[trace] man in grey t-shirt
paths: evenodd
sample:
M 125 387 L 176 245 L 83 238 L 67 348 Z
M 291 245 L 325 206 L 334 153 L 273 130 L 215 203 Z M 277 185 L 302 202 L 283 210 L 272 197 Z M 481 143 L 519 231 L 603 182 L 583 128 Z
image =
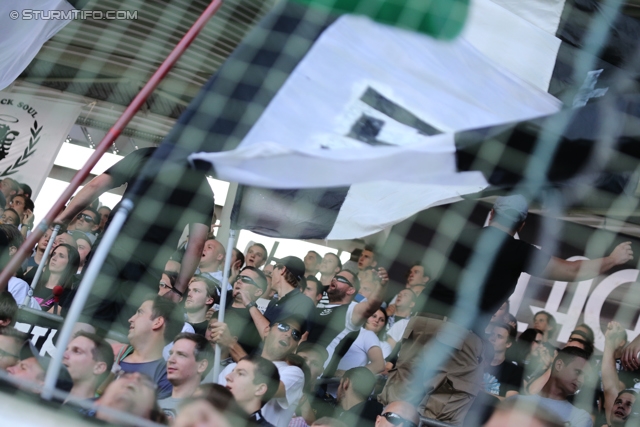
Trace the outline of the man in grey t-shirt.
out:
M 553 362 L 550 378 L 538 395 L 527 396 L 517 395 L 508 400 L 516 399 L 517 403 L 535 405 L 538 409 L 555 414 L 563 421 L 573 427 L 592 427 L 593 425 L 590 415 L 584 410 L 578 408 L 569 403 L 567 398 L 577 392 L 584 382 L 584 371 L 589 355 L 583 350 L 576 347 L 566 347 L 559 351 Z

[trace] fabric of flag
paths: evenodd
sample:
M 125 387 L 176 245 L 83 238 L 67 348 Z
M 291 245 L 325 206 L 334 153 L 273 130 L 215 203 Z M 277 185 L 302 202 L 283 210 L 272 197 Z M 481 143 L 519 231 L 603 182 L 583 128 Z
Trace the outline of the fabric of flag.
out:
M 0 91 L 10 85 L 25 69 L 38 53 L 42 45 L 71 21 L 71 15 L 67 15 L 76 9 L 65 0 L 22 0 L 18 2 L 9 2 L 5 1 L 0 4 Z
M 357 146 L 385 148 L 384 143 L 395 142 L 392 125 L 376 134 L 376 120 L 382 120 L 404 130 L 413 130 L 413 139 L 430 136 L 445 143 L 452 141 L 440 135 L 490 122 L 497 124 L 557 111 L 559 104 L 545 93 L 553 71 L 553 58 L 560 41 L 540 28 L 489 1 L 478 1 L 471 4 L 468 25 L 462 33 L 471 35 L 454 42 L 439 42 L 421 35 L 374 24 L 363 18 L 343 17 L 327 31 L 334 17 L 287 2 L 272 13 L 247 39 L 204 90 L 208 93 L 190 107 L 204 112 L 209 104 L 224 117 L 207 123 L 212 131 L 205 149 L 210 152 L 234 149 L 253 135 L 264 136 L 265 126 L 276 125 L 274 132 L 285 129 L 289 114 L 281 110 L 279 123 L 266 119 L 268 112 L 283 105 L 278 103 L 288 89 L 295 92 L 295 78 L 306 79 L 306 75 L 297 72 L 305 66 L 313 70 L 312 54 L 324 48 L 315 44 L 324 39 L 334 47 L 340 44 L 338 36 L 358 26 L 429 44 L 434 50 L 433 54 L 416 63 L 426 67 L 427 61 L 437 65 L 439 55 L 450 51 L 449 57 L 462 62 L 476 58 L 481 65 L 520 91 L 511 100 L 509 114 L 497 114 L 473 119 L 457 101 L 464 98 L 463 88 L 456 93 L 452 84 L 440 91 L 450 104 L 447 109 L 431 100 L 433 117 L 418 117 L 413 111 L 418 100 L 405 104 L 405 97 L 393 98 L 396 80 L 386 85 L 374 86 L 367 94 L 367 87 L 342 89 L 355 92 L 354 100 L 362 105 L 359 110 L 352 106 L 351 115 L 367 112 L 363 121 L 349 125 L 339 140 Z M 268 190 L 256 180 L 251 187 L 240 187 L 232 218 L 234 227 L 278 237 L 349 239 L 373 234 L 419 211 L 438 204 L 459 200 L 461 194 L 478 191 L 485 185 L 481 178 L 456 188 L 452 179 L 449 186 L 410 183 L 403 186 L 380 177 L 377 181 L 344 186 L 339 182 L 329 183 L 338 187 L 311 190 L 291 189 L 296 180 L 290 179 L 277 190 Z M 491 45 L 497 22 L 509 23 L 520 39 L 531 41 L 525 47 L 506 37 L 499 49 L 505 52 L 520 52 L 518 57 L 497 54 Z M 303 108 L 320 92 L 321 88 L 313 92 L 302 90 L 295 105 L 285 99 L 284 108 L 289 104 L 292 114 L 314 112 L 313 124 L 322 112 L 313 107 Z M 366 97 L 380 99 L 412 119 L 408 126 L 406 118 L 395 119 L 372 107 Z M 256 84 L 261 84 L 259 102 L 240 103 L 238 99 Z M 529 108 L 523 101 L 512 102 L 519 98 L 537 97 L 545 107 L 523 113 L 522 108 Z M 489 102 L 484 94 L 477 102 L 470 95 L 466 107 L 476 104 L 474 111 L 480 112 Z M 214 147 L 221 125 L 234 130 Z M 467 89 L 472 81 L 481 87 L 483 75 L 479 74 L 468 75 Z M 307 170 L 303 163 L 290 161 L 290 172 Z M 414 45 L 414 52 L 402 64 L 409 64 L 424 47 Z M 443 62 L 438 83 L 446 82 L 448 68 Z M 378 51 L 388 53 L 398 46 L 381 44 Z M 356 42 L 366 41 L 366 33 L 351 38 L 356 50 Z M 340 53 L 327 48 L 327 54 L 350 55 L 346 47 Z M 276 65 L 277 72 L 264 67 L 264 63 Z M 492 13 L 497 21 L 488 21 L 483 17 Z M 498 83 L 491 95 L 501 96 Z M 330 182 L 329 174 L 320 174 L 319 178 Z M 358 138 L 348 137 L 352 127 Z M 333 76 L 337 84 L 342 84 L 342 78 Z M 539 51 L 552 53 L 551 60 Z M 249 104 L 251 109 L 233 110 Z M 484 53 L 488 49 L 492 51 L 493 59 Z M 393 169 L 406 172 L 408 168 L 398 167 Z M 397 60 L 402 52 L 387 61 Z M 456 83 L 465 78 L 463 71 Z M 237 70 L 242 70 L 246 73 L 239 77 Z M 306 149 L 299 143 L 294 149 Z M 453 155 L 452 145 L 445 147 Z M 381 176 L 387 167 L 378 169 Z M 454 71 L 463 67 L 454 64 Z M 485 90 L 492 90 L 488 82 Z M 221 112 L 221 105 L 229 107 Z M 288 70 L 280 68 L 286 63 Z M 223 96 L 241 90 L 231 96 Z
M 445 61 L 447 51 L 463 61 L 479 58 L 523 91 L 519 95 L 496 84 L 494 94 L 501 106 L 513 94 L 514 115 L 495 115 L 493 125 L 522 122 L 547 114 L 533 108 L 517 117 L 518 110 L 547 97 L 553 114 L 562 106 L 546 93 L 561 97 L 566 107 L 585 105 L 602 95 L 600 64 L 605 64 L 614 73 L 618 66 L 593 55 L 590 63 L 581 37 L 571 34 L 599 19 L 606 21 L 606 13 L 585 14 L 581 4 L 542 0 L 519 7 L 514 2 L 476 0 L 470 4 L 467 23 L 458 40 L 444 44 L 426 38 L 437 54 L 429 56 L 430 51 L 421 46 L 408 53 L 403 50 L 405 61 L 396 56 L 390 34 L 400 34 L 408 38 L 425 36 L 377 25 L 363 17 L 339 17 L 283 2 L 245 41 L 190 107 L 193 117 L 185 117 L 187 123 L 208 133 L 203 144 L 193 150 L 213 152 L 236 150 L 216 155 L 229 161 L 216 171 L 223 176 L 231 167 L 244 170 L 231 178 L 251 185 L 240 187 L 232 216 L 233 227 L 276 237 L 346 239 L 366 236 L 380 231 L 426 208 L 455 201 L 488 183 L 479 178 L 470 185 L 455 188 L 455 180 L 428 181 L 440 172 L 455 174 L 443 153 L 455 154 L 450 143 L 454 133 L 493 126 L 476 119 L 473 108 L 490 109 L 491 100 L 471 95 L 468 103 L 448 104 L 458 94 L 446 81 L 462 73 L 461 68 Z M 356 48 L 366 42 L 366 35 L 359 40 L 359 31 L 367 26 L 388 36 L 375 38 L 379 48 L 399 70 L 411 69 L 410 62 L 431 61 L 421 69 L 427 74 L 440 66 L 449 73 L 436 82 L 445 82 L 440 93 L 429 86 L 427 94 L 444 100 L 434 111 L 426 111 L 420 88 L 415 88 L 414 101 L 402 91 L 402 85 L 364 72 L 359 84 L 349 84 L 351 76 L 337 58 L 347 61 L 355 57 L 369 68 L 367 53 Z M 355 100 L 352 104 L 313 104 L 334 89 Z M 333 85 L 303 86 L 324 72 Z M 358 147 L 368 148 L 373 155 L 360 154 L 359 170 L 345 160 L 356 160 Z M 313 58 L 324 58 L 334 66 L 315 70 Z M 441 170 L 430 168 L 431 162 L 420 163 L 420 156 L 437 158 Z M 304 121 L 309 131 L 305 136 L 297 132 Z M 388 173 L 402 180 L 402 184 L 385 179 Z M 488 67 L 480 67 L 477 76 L 486 76 Z M 459 172 L 478 170 L 466 164 Z M 349 40 L 339 38 L 340 32 L 351 34 Z M 464 44 L 472 53 L 455 50 Z M 449 106 L 455 114 L 443 119 Z M 383 159 L 387 152 L 400 156 Z M 321 185 L 326 188 L 301 189 Z M 421 171 L 414 164 L 425 164 Z

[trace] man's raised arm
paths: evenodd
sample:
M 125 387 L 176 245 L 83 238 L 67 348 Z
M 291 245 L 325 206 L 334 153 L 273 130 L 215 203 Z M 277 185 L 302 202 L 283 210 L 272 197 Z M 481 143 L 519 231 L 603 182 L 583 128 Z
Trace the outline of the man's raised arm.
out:
M 542 274 L 539 277 L 551 280 L 566 281 L 570 282 L 588 279 L 595 277 L 606 272 L 615 266 L 622 265 L 633 259 L 633 252 L 631 248 L 631 242 L 626 242 L 619 244 L 607 257 L 591 260 L 566 261 L 556 257 L 552 257 Z
M 54 223 L 63 224 L 67 224 L 72 221 L 74 217 L 88 206 L 94 200 L 110 189 L 114 188 L 113 180 L 111 176 L 104 173 L 94 178 L 77 193 L 63 211 L 58 215 L 54 221 Z

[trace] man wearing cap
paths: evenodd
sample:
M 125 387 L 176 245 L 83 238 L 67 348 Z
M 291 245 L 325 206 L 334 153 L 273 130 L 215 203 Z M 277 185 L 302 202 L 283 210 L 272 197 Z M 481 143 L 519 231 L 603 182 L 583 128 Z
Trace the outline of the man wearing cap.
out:
M 519 195 L 498 198 L 490 212 L 488 227 L 461 231 L 453 246 L 435 249 L 449 255 L 440 275 L 428 292 L 426 303 L 421 308 L 415 307 L 422 315 L 412 318 L 405 330 L 396 369 L 391 372 L 387 383 L 379 398 L 382 404 L 397 400 L 406 400 L 418 406 L 424 416 L 460 425 L 481 387 L 483 375 L 483 342 L 481 336 L 492 315 L 512 295 L 521 272 L 546 279 L 570 282 L 592 278 L 634 258 L 629 242 L 621 243 L 607 257 L 593 260 L 567 261 L 546 254 L 534 246 L 513 237 L 524 225 L 528 210 L 527 199 Z M 433 358 L 436 351 L 444 361 L 435 369 L 428 369 L 422 361 L 421 351 L 435 336 L 436 340 L 429 353 Z
M 46 372 L 51 362 L 51 358 L 44 356 L 40 356 L 38 351 L 34 345 L 29 341 L 24 343 L 20 352 L 20 361 L 15 365 L 7 368 L 7 373 L 14 378 L 27 382 L 24 389 L 37 393 L 39 393 L 44 385 Z M 70 375 L 67 369 L 63 366 L 60 371 L 56 385 L 56 389 L 66 392 L 70 391 L 73 385 Z
M 297 315 L 305 319 L 305 329 L 308 329 L 315 308 L 313 303 L 308 297 L 303 294 L 299 288 L 299 283 L 304 276 L 305 266 L 303 261 L 299 258 L 293 256 L 289 256 L 282 259 L 276 264 L 272 273 L 272 288 L 277 293 L 278 297 L 272 299 L 263 315 L 257 307 L 255 301 L 251 301 L 247 296 L 242 295 L 242 302 L 248 310 L 258 330 L 264 339 L 267 328 L 273 323 L 291 315 Z

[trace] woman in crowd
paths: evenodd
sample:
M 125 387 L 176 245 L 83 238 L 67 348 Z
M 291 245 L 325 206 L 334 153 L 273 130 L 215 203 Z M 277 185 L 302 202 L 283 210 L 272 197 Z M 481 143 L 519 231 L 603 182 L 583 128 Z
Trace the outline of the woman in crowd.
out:
M 387 311 L 381 307 L 371 316 L 369 318 L 363 327 L 365 329 L 374 332 L 377 336 L 380 342 L 380 346 L 383 353 L 383 357 L 386 358 L 390 354 L 393 349 L 387 342 L 387 325 L 389 321 Z
M 378 334 L 384 334 L 387 318 L 386 312 L 382 309 L 378 309 L 373 315 L 369 317 L 365 325 L 360 331 L 357 337 L 338 365 L 336 376 L 354 367 L 363 366 L 367 367 L 372 373 L 377 374 L 383 371 L 385 367 L 385 363 L 381 345 L 381 341 Z
M 70 303 L 70 299 L 75 292 L 76 285 L 74 278 L 80 264 L 80 256 L 76 248 L 66 244 L 62 244 L 53 248 L 52 255 L 45 265 L 43 272 L 34 291 L 34 297 L 44 311 L 48 311 L 53 312 L 54 304 L 56 300 L 54 297 L 54 287 L 61 286 L 63 291 L 59 298 L 59 302 L 61 306 L 68 306 Z

